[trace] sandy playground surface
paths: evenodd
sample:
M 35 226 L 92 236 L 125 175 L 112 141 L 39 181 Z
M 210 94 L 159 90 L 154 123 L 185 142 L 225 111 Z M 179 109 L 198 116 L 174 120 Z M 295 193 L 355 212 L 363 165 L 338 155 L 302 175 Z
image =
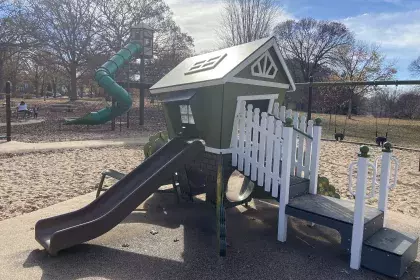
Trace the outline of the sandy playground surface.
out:
M 121 147 L 94 149 L 69 150 L 61 152 L 35 153 L 4 157 L 0 158 L 0 220 L 16 216 L 42 208 L 93 191 L 99 182 L 102 171 L 108 168 L 116 169 L 122 172 L 127 172 L 134 168 L 144 159 L 141 147 L 131 146 L 129 147 Z
M 101 170 L 111 168 L 124 172 L 128 172 L 139 164 L 144 159 L 142 148 L 132 146 L 95 149 L 70 150 L 59 152 L 38 153 L 10 156 L 3 156 L 0 160 L 0 220 L 20 215 L 29 212 L 93 191 L 99 182 Z M 395 154 L 401 163 L 397 188 L 390 192 L 389 208 L 392 210 L 416 217 L 420 217 L 420 172 L 418 171 L 419 153 L 395 150 Z M 329 178 L 331 184 L 338 188 L 340 195 L 344 198 L 351 198 L 347 190 L 348 180 L 348 164 L 357 159 L 358 146 L 349 144 L 323 141 L 320 168 L 320 175 Z M 381 153 L 379 148 L 371 147 L 371 156 L 377 156 Z M 375 206 L 376 199 L 367 202 Z M 112 180 L 105 183 L 112 184 Z

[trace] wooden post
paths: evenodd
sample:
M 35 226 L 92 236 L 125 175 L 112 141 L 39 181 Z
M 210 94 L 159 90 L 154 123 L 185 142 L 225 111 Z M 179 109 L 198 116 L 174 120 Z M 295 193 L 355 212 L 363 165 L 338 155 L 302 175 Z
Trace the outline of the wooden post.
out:
M 281 171 L 281 182 L 280 189 L 279 206 L 278 229 L 278 241 L 285 242 L 287 238 L 287 216 L 285 212 L 289 199 L 290 177 L 291 169 L 292 149 L 293 121 L 291 118 L 287 118 L 285 124 L 283 128 L 283 147 L 282 145 L 283 153 Z
M 11 89 L 12 85 L 10 81 L 7 81 L 6 84 L 5 96 L 6 100 L 6 139 L 9 143 L 11 140 Z
M 315 121 L 313 128 L 313 132 L 312 149 L 311 153 L 310 174 L 310 182 L 309 193 L 313 194 L 317 194 L 317 185 L 318 181 L 319 165 L 320 154 L 321 140 L 322 129 L 321 122 L 322 122 L 320 118 L 316 118 Z
M 353 269 L 360 269 L 363 242 L 364 224 L 365 200 L 366 192 L 366 188 L 368 169 L 369 148 L 365 146 L 360 147 L 360 152 L 359 157 L 357 163 L 357 178 L 355 198 L 354 214 L 354 218 L 352 234 L 350 267 Z M 350 172 L 349 176 L 352 176 L 352 172 Z

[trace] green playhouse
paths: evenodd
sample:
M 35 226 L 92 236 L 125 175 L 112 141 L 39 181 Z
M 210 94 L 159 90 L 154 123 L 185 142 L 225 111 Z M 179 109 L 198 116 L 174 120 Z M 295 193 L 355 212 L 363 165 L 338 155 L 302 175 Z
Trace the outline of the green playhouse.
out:
M 391 229 L 386 227 L 388 191 L 396 186 L 399 162 L 392 154 L 392 145 L 386 143 L 380 157 L 374 162 L 369 161 L 369 147 L 362 147 L 357 160 L 349 165 L 349 192 L 355 196 L 355 202 L 318 194 L 318 177 L 322 128 L 320 119 L 307 120 L 305 116 L 282 107 L 286 91 L 295 91 L 295 85 L 274 38 L 266 38 L 186 59 L 149 89 L 163 105 L 167 126 L 168 136 L 151 137 L 151 141 L 160 141 L 144 162 L 127 174 L 117 173 L 118 182 L 103 193 L 82 209 L 62 215 L 38 221 L 35 227 L 35 239 L 53 256 L 61 250 L 97 237 L 112 229 L 126 217 L 161 186 L 171 182 L 179 197 L 205 193 L 207 201 L 215 206 L 218 251 L 222 257 L 227 253 L 225 208 L 248 203 L 253 198 L 271 198 L 278 201 L 277 239 L 281 242 L 287 242 L 288 215 L 337 230 L 341 236 L 341 248 L 349 255 L 351 268 L 358 269 L 362 266 L 389 276 L 398 278 L 403 275 L 410 263 L 416 259 L 418 247 L 418 237 Z M 103 75 L 106 83 L 101 85 L 122 92 L 112 80 L 112 74 L 117 70 L 109 66 L 130 59 L 123 50 L 98 70 L 96 77 Z M 225 197 L 234 172 L 242 174 L 243 182 L 237 200 L 233 201 Z M 378 197 L 378 207 L 365 206 L 365 199 Z M 139 52 L 141 45 L 129 45 L 127 49 Z M 357 177 L 354 190 L 352 176 L 357 165 Z

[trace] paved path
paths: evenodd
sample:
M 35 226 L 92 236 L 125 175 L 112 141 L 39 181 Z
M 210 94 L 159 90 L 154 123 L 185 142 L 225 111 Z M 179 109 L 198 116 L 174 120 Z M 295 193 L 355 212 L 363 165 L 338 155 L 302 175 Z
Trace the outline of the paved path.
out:
M 41 123 L 45 121 L 45 119 L 41 118 L 33 119 L 35 118 L 31 118 L 27 119 L 19 121 L 11 122 L 11 125 L 14 126 L 26 125 L 33 124 Z M 7 124 L 5 123 L 0 123 L 0 127 L 6 127 Z
M 18 154 L 34 152 L 39 152 L 52 151 L 66 149 L 98 148 L 103 147 L 116 146 L 139 145 L 143 145 L 148 142 L 148 137 L 139 137 L 137 138 L 116 139 L 102 140 L 71 141 L 61 142 L 32 143 L 16 142 L 17 141 L 6 142 L 0 142 L 0 154 Z
M 339 238 L 335 232 L 318 226 L 308 227 L 306 223 L 290 218 L 288 240 L 285 244 L 276 240 L 278 207 L 258 200 L 251 203 L 249 209 L 241 206 L 227 210 L 227 233 L 229 245 L 226 258 L 219 258 L 216 252 L 217 243 L 213 226 L 215 213 L 212 206 L 201 202 L 176 204 L 174 197 L 168 194 L 153 195 L 135 211 L 108 233 L 95 239 L 59 253 L 58 257 L 49 257 L 42 248 L 34 239 L 34 226 L 37 220 L 77 209 L 86 205 L 94 199 L 94 192 L 40 210 L 0 222 L 0 279 L 59 279 L 63 280 L 78 279 L 145 279 L 149 280 L 176 279 L 190 280 L 221 279 L 237 280 L 274 279 L 313 279 L 368 280 L 389 279 L 364 269 L 358 271 L 349 269 L 349 260 L 339 248 Z M 420 234 L 420 221 L 397 213 L 390 213 L 389 221 L 392 227 Z M 420 264 L 418 258 L 402 280 L 416 280 L 420 275 Z M 154 230 L 158 234 L 150 234 Z

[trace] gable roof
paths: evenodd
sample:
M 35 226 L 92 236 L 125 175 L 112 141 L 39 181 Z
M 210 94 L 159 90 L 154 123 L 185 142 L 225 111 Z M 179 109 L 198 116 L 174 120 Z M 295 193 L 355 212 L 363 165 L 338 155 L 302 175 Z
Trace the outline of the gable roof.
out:
M 244 83 L 249 83 L 275 87 L 286 88 L 290 87 L 295 91 L 295 85 L 285 62 L 281 54 L 274 37 L 266 38 L 224 49 L 188 58 L 179 64 L 166 75 L 150 88 L 150 93 L 155 94 L 179 90 L 183 90 L 214 85 L 223 84 L 227 82 Z M 273 47 L 287 76 L 289 84 L 284 84 L 273 82 L 256 81 L 250 82 L 251 80 L 234 78 L 234 76 L 260 56 Z

